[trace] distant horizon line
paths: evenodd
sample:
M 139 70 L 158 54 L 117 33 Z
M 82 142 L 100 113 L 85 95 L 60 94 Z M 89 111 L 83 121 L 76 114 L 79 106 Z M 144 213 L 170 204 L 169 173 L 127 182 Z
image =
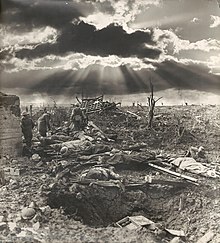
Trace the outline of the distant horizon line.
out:
M 161 105 L 161 104 L 156 105 L 156 107 L 164 107 L 181 106 L 213 106 L 220 106 L 220 104 L 190 104 L 186 103 L 188 104 L 165 104 Z M 20 106 L 24 107 L 25 106 L 29 105 L 34 105 L 38 107 L 54 107 L 54 104 L 50 103 L 36 103 L 24 102 L 20 102 Z M 137 107 L 141 106 L 144 107 L 148 107 L 148 105 L 143 105 L 142 103 L 138 103 L 133 106 L 131 103 L 131 105 L 125 104 L 120 106 L 125 107 Z M 75 103 L 69 103 L 71 104 L 61 103 L 57 104 L 58 107 L 67 106 L 71 106 L 75 104 L 77 104 L 77 102 Z

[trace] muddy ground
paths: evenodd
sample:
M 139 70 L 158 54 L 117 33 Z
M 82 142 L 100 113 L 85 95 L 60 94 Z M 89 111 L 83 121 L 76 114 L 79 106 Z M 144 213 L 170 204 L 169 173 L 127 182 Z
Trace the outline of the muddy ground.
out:
M 186 234 L 178 242 L 195 242 L 210 230 L 214 235 L 210 242 L 220 242 L 220 193 L 219 179 L 212 179 L 188 173 L 184 173 L 198 179 L 199 185 L 184 182 L 179 179 L 151 169 L 147 166 L 121 167 L 116 167 L 116 172 L 124 178 L 124 183 L 113 186 L 103 187 L 94 183 L 89 185 L 74 183 L 82 170 L 92 165 L 85 166 L 59 177 L 51 171 L 51 161 L 45 160 L 41 163 L 32 162 L 28 157 L 14 158 L 4 158 L 5 165 L 20 169 L 21 175 L 6 175 L 6 183 L 0 187 L 0 233 L 0 242 L 150 242 L 168 242 L 175 237 L 165 234 L 164 228 L 183 230 Z M 117 140 L 112 142 L 102 142 L 117 149 L 143 143 L 147 145 L 143 152 L 149 151 L 164 158 L 183 156 L 190 146 L 203 146 L 206 151 L 207 162 L 210 167 L 215 167 L 219 172 L 220 140 L 220 107 L 214 106 L 183 106 L 179 107 L 156 107 L 152 129 L 147 129 L 147 108 L 135 107 L 122 108 L 124 111 L 129 110 L 141 116 L 142 120 L 114 111 L 88 117 L 107 134 L 117 134 Z M 115 223 L 124 217 L 134 215 L 142 215 L 156 223 L 156 227 L 152 229 L 146 228 L 131 230 L 116 227 Z M 21 218 L 22 207 L 28 206 L 32 201 L 35 205 L 35 217 L 31 219 L 25 219 Z M 146 176 L 150 174 L 159 183 L 142 185 Z M 132 187 L 125 187 L 126 183 L 137 183 Z M 74 159 L 65 158 L 68 163 L 75 163 Z

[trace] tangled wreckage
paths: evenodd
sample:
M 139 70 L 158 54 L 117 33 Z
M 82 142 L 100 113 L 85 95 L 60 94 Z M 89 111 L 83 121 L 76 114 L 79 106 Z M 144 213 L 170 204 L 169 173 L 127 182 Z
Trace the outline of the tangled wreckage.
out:
M 69 130 L 70 109 L 54 107 L 50 109 L 52 128 L 46 137 L 39 136 L 35 127 L 31 150 L 25 150 L 25 146 L 22 142 L 22 135 L 20 127 L 20 106 L 18 97 L 1 94 L 1 156 L 0 189 L 1 195 L 0 212 L 0 241 L 5 242 L 196 242 L 200 243 L 211 242 L 219 242 L 220 236 L 219 225 L 220 221 L 219 181 L 220 183 L 219 152 L 220 137 L 219 124 L 220 111 L 219 107 L 158 107 L 157 114 L 154 118 L 153 128 L 147 127 L 147 108 L 131 107 L 126 109 L 118 104 L 103 101 L 103 96 L 92 99 L 82 99 L 79 103 L 88 116 L 88 122 L 85 128 L 79 131 Z M 39 117 L 37 108 L 32 115 L 34 122 Z

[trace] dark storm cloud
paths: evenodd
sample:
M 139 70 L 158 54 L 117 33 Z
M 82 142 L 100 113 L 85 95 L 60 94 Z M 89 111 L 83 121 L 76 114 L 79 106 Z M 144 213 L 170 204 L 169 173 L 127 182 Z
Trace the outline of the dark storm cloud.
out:
M 66 24 L 72 21 L 72 20 L 81 16 L 86 16 L 89 14 L 93 13 L 94 9 L 93 5 L 89 3 L 77 3 L 73 1 L 53 0 L 6 0 L 2 2 L 2 14 L 1 18 L 2 22 L 6 24 L 17 25 L 21 25 L 25 29 L 42 26 L 50 26 L 58 28 L 62 28 Z
M 46 44 L 38 45 L 34 50 L 27 49 L 23 49 L 17 52 L 16 55 L 19 58 L 30 58 L 42 57 L 51 54 L 60 55 L 64 54 L 68 52 L 78 52 L 93 55 L 107 56 L 110 55 L 117 55 L 123 57 L 138 56 L 136 57 L 142 58 L 146 57 L 151 58 L 158 58 L 161 52 L 161 51 L 153 47 L 146 47 L 145 44 L 155 45 L 152 39 L 152 32 L 150 33 L 141 31 L 137 31 L 129 34 L 120 26 L 114 25 L 112 24 L 100 30 L 96 30 L 94 26 L 83 22 L 79 22 L 81 23 L 75 25 L 71 24 L 68 25 L 63 28 L 62 31 L 55 44 Z

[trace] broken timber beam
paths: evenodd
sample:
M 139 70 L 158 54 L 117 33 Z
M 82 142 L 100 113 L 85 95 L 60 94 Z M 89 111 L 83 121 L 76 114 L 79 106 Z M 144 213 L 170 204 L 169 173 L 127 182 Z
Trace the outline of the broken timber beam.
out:
M 198 182 L 198 180 L 192 177 L 184 175 L 181 174 L 170 170 L 159 166 L 155 165 L 151 163 L 148 163 L 149 166 L 158 170 L 162 171 L 171 175 L 177 177 L 184 179 L 191 182 L 196 183 Z
M 128 111 L 126 111 L 127 113 L 134 116 L 138 119 L 142 119 L 140 118 L 142 117 L 132 112 Z
M 214 237 L 215 235 L 210 229 L 206 234 L 201 237 L 196 243 L 207 243 L 210 242 Z
M 76 95 L 76 99 L 80 105 L 81 103 L 82 105 L 82 100 L 81 102 L 77 96 Z
M 89 121 L 88 125 L 89 125 L 98 130 L 107 140 L 107 141 L 111 141 L 113 140 L 109 139 L 109 137 L 98 127 L 91 121 Z

